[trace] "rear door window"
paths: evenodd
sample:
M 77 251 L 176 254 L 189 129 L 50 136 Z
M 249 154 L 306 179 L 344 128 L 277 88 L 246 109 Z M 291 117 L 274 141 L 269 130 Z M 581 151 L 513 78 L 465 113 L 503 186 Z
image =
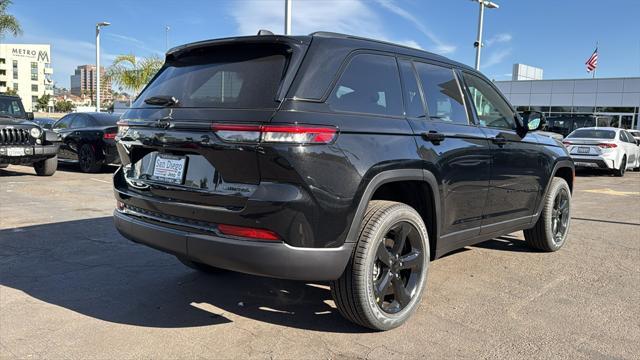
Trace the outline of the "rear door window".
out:
M 400 116 L 403 114 L 403 110 L 400 81 L 395 58 L 390 56 L 369 54 L 360 54 L 353 57 L 341 76 L 327 102 L 332 110 L 340 111 Z
M 425 109 L 413 66 L 411 62 L 404 60 L 399 61 L 404 88 L 403 95 L 404 95 L 405 113 L 408 117 L 425 117 Z
M 453 70 L 445 67 L 420 62 L 416 62 L 415 66 L 421 81 L 427 106 L 427 110 L 430 118 L 452 123 L 465 124 L 469 123 L 461 90 Z
M 78 114 L 73 120 L 71 124 L 71 128 L 82 128 L 89 127 L 90 125 L 90 120 L 88 116 L 83 114 Z
M 150 107 L 143 100 L 153 96 L 172 96 L 178 99 L 178 107 L 253 109 L 272 109 L 278 105 L 276 98 L 288 62 L 287 47 L 274 44 L 245 44 L 197 48 L 168 61 L 158 75 L 139 97 L 132 107 Z

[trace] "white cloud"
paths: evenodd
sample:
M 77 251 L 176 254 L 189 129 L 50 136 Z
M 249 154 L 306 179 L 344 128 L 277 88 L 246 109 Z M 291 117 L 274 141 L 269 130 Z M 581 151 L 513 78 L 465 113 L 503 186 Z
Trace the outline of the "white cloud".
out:
M 494 35 L 487 40 L 484 42 L 489 46 L 490 46 L 497 43 L 506 43 L 511 41 L 512 39 L 512 35 L 507 33 L 502 33 Z
M 393 39 L 384 28 L 383 19 L 363 0 L 306 0 L 292 2 L 292 30 L 294 34 L 306 34 L 317 31 L 328 31 L 368 37 L 392 42 L 419 49 L 424 48 L 414 39 Z M 266 1 L 237 1 L 231 9 L 231 15 L 237 24 L 239 33 L 243 35 L 252 35 L 257 33 L 259 29 L 267 29 L 277 33 L 282 33 L 284 24 L 283 6 L 281 1 Z M 443 54 L 454 51 L 455 47 L 443 43 L 415 18 L 413 24 L 432 41 L 436 44 L 435 48 L 429 50 Z M 410 14 L 393 4 L 381 4 L 384 8 L 401 16 Z M 395 11 L 401 11 L 400 15 Z
M 448 54 L 453 52 L 456 50 L 456 46 L 444 42 L 434 33 L 424 25 L 424 21 L 422 21 L 413 15 L 413 14 L 397 5 L 396 3 L 391 0 L 376 0 L 376 2 L 384 8 L 401 17 L 410 22 L 433 43 L 436 45 L 432 51 L 441 54 Z
M 162 51 L 148 46 L 145 42 L 138 39 L 134 37 L 111 32 L 106 32 L 104 35 L 111 38 L 127 42 L 133 45 L 133 47 L 155 55 L 162 56 L 165 54 Z
M 511 48 L 506 48 L 508 49 L 503 49 L 495 51 L 490 53 L 486 59 L 486 61 L 482 62 L 482 67 L 484 68 L 488 68 L 495 65 L 502 63 L 508 56 L 510 56 L 512 51 Z
M 324 31 L 341 32 L 364 36 L 378 36 L 383 33 L 380 20 L 373 11 L 360 0 L 326 1 L 308 0 L 310 1 L 294 1 L 292 5 L 292 29 L 295 34 L 306 34 L 316 31 Z M 283 5 L 282 1 L 238 1 L 231 10 L 231 14 L 238 26 L 238 31 L 243 35 L 255 35 L 259 29 L 267 29 L 277 33 L 282 33 L 284 25 Z

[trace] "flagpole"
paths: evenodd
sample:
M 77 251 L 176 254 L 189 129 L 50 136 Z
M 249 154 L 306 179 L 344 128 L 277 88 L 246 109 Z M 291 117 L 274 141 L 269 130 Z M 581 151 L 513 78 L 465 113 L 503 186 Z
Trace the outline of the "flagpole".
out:
M 596 72 L 597 70 L 597 65 L 594 69 L 592 76 L 592 79 L 595 79 Z M 596 45 L 596 50 L 597 52 L 599 47 L 599 43 L 597 40 Z

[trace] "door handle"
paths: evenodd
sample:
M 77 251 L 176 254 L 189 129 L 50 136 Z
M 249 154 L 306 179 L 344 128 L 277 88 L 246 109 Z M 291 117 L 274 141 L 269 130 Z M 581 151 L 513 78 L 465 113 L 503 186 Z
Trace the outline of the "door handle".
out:
M 437 144 L 436 145 L 445 140 L 445 135 L 436 131 L 428 131 L 430 132 L 425 132 L 421 134 L 422 138 L 435 144 Z
M 495 144 L 500 145 L 498 146 L 502 146 L 506 144 L 507 144 L 508 140 L 505 138 L 501 136 L 497 136 L 491 139 L 491 141 Z

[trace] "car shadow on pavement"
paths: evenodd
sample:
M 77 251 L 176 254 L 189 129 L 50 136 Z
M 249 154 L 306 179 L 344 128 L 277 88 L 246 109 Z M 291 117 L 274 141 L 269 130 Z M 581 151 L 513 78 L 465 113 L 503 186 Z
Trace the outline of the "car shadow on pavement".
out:
M 66 162 L 59 162 L 57 171 L 62 171 L 67 172 L 85 174 L 81 170 L 78 164 L 74 163 Z M 118 166 L 114 165 L 104 165 L 96 174 L 113 174 L 117 170 Z
M 505 235 L 480 243 L 473 245 L 473 247 L 495 250 L 517 252 L 541 252 L 528 246 L 525 241 L 508 235 Z
M 12 229 L 0 230 L 0 285 L 19 290 L 39 300 L 77 312 L 84 315 L 110 322 L 149 327 L 174 328 L 216 325 L 232 322 L 234 318 L 243 317 L 279 325 L 311 330 L 350 333 L 368 331 L 344 320 L 333 306 L 328 285 L 273 279 L 228 272 L 212 275 L 201 274 L 182 265 L 174 257 L 128 241 L 115 231 L 111 216 Z M 19 301 L 3 305 L 3 311 L 19 312 Z

